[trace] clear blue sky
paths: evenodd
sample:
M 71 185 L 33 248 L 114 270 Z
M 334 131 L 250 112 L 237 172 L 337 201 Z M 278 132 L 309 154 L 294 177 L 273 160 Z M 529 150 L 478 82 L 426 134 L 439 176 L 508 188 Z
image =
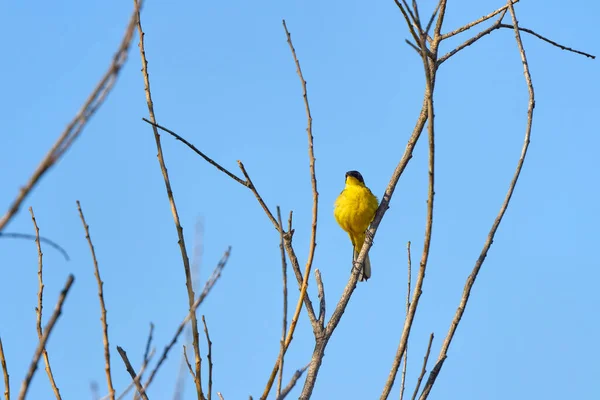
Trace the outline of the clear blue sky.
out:
M 322 271 L 330 312 L 348 279 L 350 242 L 331 216 L 347 170 L 360 169 L 372 191 L 380 197 L 404 148 L 420 107 L 423 87 L 422 67 L 417 56 L 403 41 L 409 34 L 392 0 L 375 2 L 358 1 L 176 2 L 147 1 L 142 15 L 157 119 L 233 171 L 242 159 L 269 207 L 295 211 L 295 246 L 303 264 L 308 252 L 311 200 L 301 89 L 280 22 L 285 17 L 306 77 L 313 114 L 320 201 L 320 218 L 315 266 Z M 470 303 L 431 398 L 474 400 L 594 398 L 600 366 L 598 307 L 598 186 L 598 63 L 524 36 L 537 97 L 530 153 L 510 207 L 475 286 Z M 55 377 L 65 399 L 91 399 L 90 381 L 98 381 L 102 394 L 106 392 L 99 307 L 92 263 L 74 201 L 80 200 L 89 223 L 105 285 L 115 386 L 119 392 L 131 381 L 114 347 L 123 346 L 138 369 L 150 321 L 156 324 L 154 343 L 160 353 L 187 311 L 183 269 L 151 130 L 140 118 L 148 116 L 136 45 L 115 89 L 66 157 L 43 179 L 6 231 L 34 233 L 27 206 L 34 207 L 42 234 L 63 245 L 71 255 L 70 263 L 45 245 L 46 319 L 69 272 L 77 278 L 48 346 Z M 412 393 L 430 331 L 436 334 L 431 357 L 435 360 L 469 274 L 503 198 L 518 158 L 525 126 L 527 94 L 513 32 L 502 29 L 442 65 L 436 86 L 437 156 L 437 193 L 432 250 L 423 295 L 409 346 L 408 390 Z M 197 219 L 205 224 L 201 276 L 204 281 L 229 244 L 233 253 L 220 281 L 198 313 L 206 315 L 214 347 L 214 387 L 230 400 L 259 396 L 278 353 L 282 302 L 278 236 L 251 193 L 213 168 L 168 135 L 163 135 L 163 147 L 190 253 Z M 129 17 L 133 2 L 112 1 L 3 2 L 0 6 L 4 61 L 0 64 L 2 127 L 0 138 L 1 214 L 109 65 Z M 401 181 L 372 247 L 373 278 L 358 288 L 326 352 L 314 399 L 373 399 L 379 397 L 398 344 L 403 319 L 406 280 L 405 245 L 411 239 L 416 260 L 420 255 L 424 231 L 427 169 L 426 145 L 420 143 Z M 0 240 L 0 326 L 15 395 L 36 347 L 37 255 L 33 241 Z M 596 21 L 600 8 L 591 1 L 521 1 L 516 8 L 520 24 L 571 47 L 598 54 Z M 449 1 L 445 32 L 499 8 L 505 1 Z M 285 381 L 311 358 L 314 337 L 303 313 L 286 361 Z M 149 392 L 152 399 L 171 399 L 181 357 L 180 341 Z M 31 400 L 53 398 L 44 371 L 39 369 L 30 392 Z M 299 295 L 290 274 L 290 308 Z M 441 47 L 446 52 L 468 36 L 463 35 Z M 422 2 L 422 14 L 429 14 L 434 1 Z M 194 398 L 188 376 L 185 398 Z M 314 280 L 309 293 L 316 299 Z

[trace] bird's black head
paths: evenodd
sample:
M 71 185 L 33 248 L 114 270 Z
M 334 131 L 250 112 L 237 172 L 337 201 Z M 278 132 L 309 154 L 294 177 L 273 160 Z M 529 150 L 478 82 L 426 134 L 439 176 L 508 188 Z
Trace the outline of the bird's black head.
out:
M 346 178 L 351 177 L 352 177 L 358 180 L 359 182 L 364 184 L 364 180 L 361 174 L 357 171 L 353 170 L 354 171 L 348 171 L 346 174 Z

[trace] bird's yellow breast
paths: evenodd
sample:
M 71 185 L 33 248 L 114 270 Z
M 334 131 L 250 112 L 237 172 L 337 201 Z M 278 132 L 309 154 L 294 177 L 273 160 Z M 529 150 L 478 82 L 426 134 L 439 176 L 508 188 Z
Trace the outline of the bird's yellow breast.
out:
M 368 227 L 373 219 L 378 206 L 378 201 L 368 188 L 362 185 L 347 185 L 335 202 L 334 216 L 339 225 L 352 236 L 362 234 Z

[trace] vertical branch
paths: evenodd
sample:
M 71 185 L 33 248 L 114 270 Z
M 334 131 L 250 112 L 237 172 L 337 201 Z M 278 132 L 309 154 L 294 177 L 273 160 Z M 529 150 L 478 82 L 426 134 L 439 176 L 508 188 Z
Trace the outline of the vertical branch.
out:
M 0 365 L 2 369 L 5 388 L 4 392 L 5 398 L 5 400 L 10 400 L 10 382 L 7 365 L 1 338 L 0 339 Z
M 212 354 L 212 342 L 211 342 L 204 314 L 202 320 L 204 326 L 204 330 L 208 346 L 208 352 L 207 356 L 208 362 L 208 387 L 207 400 L 211 400 L 212 396 L 212 375 L 213 371 Z
M 163 154 L 160 135 L 155 125 L 152 125 L 154 134 L 157 151 L 157 156 L 164 181 L 178 237 L 178 243 L 180 248 L 186 281 L 189 310 L 192 311 L 195 300 L 195 295 L 193 287 L 193 282 L 183 232 L 173 194 Z M 154 111 L 148 72 L 148 63 L 146 57 L 144 45 L 144 34 L 141 23 L 140 13 L 138 11 L 137 26 L 140 40 L 139 45 L 147 104 L 151 122 L 155 124 L 156 120 Z M 191 315 L 191 321 L 194 351 L 195 355 L 195 382 L 197 394 L 199 400 L 204 400 L 204 396 L 201 383 L 201 361 L 199 343 L 199 337 L 197 317 L 194 311 Z M 133 0 L 137 4 L 138 0 Z
M 37 367 L 37 365 L 51 333 L 58 319 L 62 312 L 62 308 L 67 295 L 74 281 L 74 275 L 69 275 L 64 287 L 62 289 L 54 311 L 51 317 L 43 330 L 43 335 L 37 347 L 25 378 L 22 383 L 18 397 L 18 400 L 24 400 L 26 396 L 32 379 Z
M 521 40 L 518 23 L 515 13 L 512 0 L 508 0 L 507 4 L 512 18 L 515 35 L 516 40 L 524 70 L 524 75 L 529 96 L 527 112 L 527 120 L 523 145 L 518 163 L 504 200 L 499 212 L 491 228 L 479 257 L 471 273 L 467 279 L 459 305 L 450 326 L 449 331 L 442 345 L 436 365 L 429 375 L 428 379 L 419 400 L 426 400 L 447 357 L 447 352 L 457 328 L 460 323 L 469 299 L 471 291 L 482 265 L 493 242 L 494 237 L 507 209 L 514 191 L 522 169 L 529 145 L 535 104 L 535 96 L 528 64 L 524 47 Z
M 284 245 L 284 234 L 280 207 L 277 205 L 277 217 L 280 228 L 279 232 L 280 234 L 280 246 L 282 268 L 283 304 L 282 333 L 280 354 L 283 354 L 284 350 L 287 327 L 287 310 L 288 306 L 287 283 L 287 266 Z M 280 396 L 282 383 L 284 362 L 284 358 L 280 356 L 279 369 L 279 373 L 276 391 L 276 397 Z
M 77 201 L 77 206 L 89 246 L 94 266 L 94 272 L 98 287 L 98 294 L 101 311 L 101 320 L 103 332 L 103 340 L 105 363 L 105 371 L 110 400 L 115 400 L 115 390 L 113 386 L 111 373 L 110 360 L 110 349 L 108 335 L 107 313 L 103 293 L 103 282 L 101 279 L 97 260 L 94 247 L 89 232 L 89 226 L 86 221 L 79 201 Z
M 38 252 L 38 280 L 39 284 L 38 295 L 38 304 L 36 309 L 37 319 L 37 326 L 38 340 L 41 340 L 43 335 L 42 326 L 43 295 L 44 284 L 43 281 L 43 254 L 41 248 L 39 230 L 32 207 L 29 208 L 35 231 L 35 240 Z M 48 353 L 45 347 L 42 354 L 44 359 L 46 373 L 47 373 L 53 391 L 57 400 L 61 399 L 60 391 L 59 390 L 54 379 L 50 365 Z
M 290 49 L 296 66 L 296 71 L 301 82 L 304 102 L 307 119 L 307 127 L 309 163 L 313 198 L 312 215 L 311 236 L 309 248 L 309 252 L 305 268 L 303 280 L 300 289 L 300 295 L 290 325 L 282 351 L 273 369 L 260 400 L 265 400 L 267 397 L 273 384 L 279 368 L 279 358 L 283 358 L 291 342 L 307 291 L 308 281 L 313 263 L 316 246 L 317 221 L 318 217 L 318 195 L 315 167 L 315 161 L 313 145 L 312 124 L 312 118 L 307 93 L 306 83 L 291 39 L 291 35 L 288 30 L 284 19 L 282 22 Z M 279 231 L 284 229 L 279 225 Z M 247 179 L 249 179 L 243 170 L 242 170 Z M 313 329 L 317 326 L 313 324 Z
M 409 312 L 410 304 L 411 285 L 412 271 L 411 248 L 411 244 L 410 240 L 407 244 L 407 291 L 405 313 L 405 320 L 407 317 Z M 400 396 L 400 400 L 403 400 L 403 396 L 404 394 L 407 365 L 408 345 L 404 352 L 404 361 L 401 380 Z

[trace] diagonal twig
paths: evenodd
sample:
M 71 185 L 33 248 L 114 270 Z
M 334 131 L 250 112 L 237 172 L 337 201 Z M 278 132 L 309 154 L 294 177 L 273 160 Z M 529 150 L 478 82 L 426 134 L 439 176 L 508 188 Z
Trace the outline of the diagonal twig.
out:
M 67 295 L 74 281 L 74 277 L 71 273 L 68 277 L 64 287 L 61 291 L 53 313 L 43 330 L 43 335 L 37 347 L 25 378 L 22 383 L 18 397 L 18 400 L 24 400 L 26 396 L 32 379 L 37 367 L 37 365 L 51 333 L 58 319 L 62 312 L 62 308 Z
M 35 235 L 38 254 L 38 281 L 39 285 L 38 294 L 38 304 L 36 309 L 37 319 L 36 325 L 38 336 L 38 340 L 41 340 L 43 336 L 42 325 L 43 297 L 43 291 L 44 287 L 43 278 L 43 255 L 40 242 L 39 230 L 32 206 L 28 208 L 30 212 L 35 231 Z M 51 386 L 57 400 L 61 400 L 60 392 L 56 384 L 50 364 L 47 350 L 45 347 L 42 354 L 44 359 L 46 373 L 47 373 Z
M 0 339 L 0 365 L 2 369 L 5 388 L 4 392 L 5 400 L 10 400 L 10 382 L 8 370 L 5 356 L 1 338 Z
M 434 334 L 432 333 L 431 332 L 430 336 L 427 349 L 425 354 L 421 371 L 420 375 L 419 375 L 415 389 L 413 393 L 412 400 L 415 400 L 418 394 L 421 383 L 426 372 L 426 368 L 428 361 L 432 344 L 434 338 Z
M 276 397 L 276 400 L 283 400 L 295 386 L 298 380 L 306 370 L 308 368 L 308 364 L 302 368 L 296 371 L 292 377 L 290 381 L 286 387 L 282 389 L 282 391 L 280 395 Z
M 213 372 L 212 353 L 212 342 L 210 338 L 205 318 L 203 314 L 202 321 L 204 326 L 204 330 L 208 346 L 208 351 L 207 355 L 209 371 L 208 372 L 209 379 L 208 382 L 208 387 L 207 400 L 211 400 L 212 396 L 212 383 L 213 385 L 212 376 Z
M 407 244 L 407 293 L 405 307 L 405 320 L 408 315 L 410 306 L 411 283 L 412 275 L 412 271 L 411 248 L 411 244 L 410 240 Z M 405 385 L 407 365 L 408 349 L 408 345 L 404 352 L 404 361 L 401 380 L 400 396 L 400 400 L 403 400 Z
M 195 313 L 197 309 L 202 303 L 220 277 L 223 269 L 227 263 L 231 252 L 231 247 L 229 247 L 221 259 L 211 275 L 206 282 L 202 292 L 192 306 L 190 311 L 178 327 L 173 337 L 169 343 L 164 349 L 162 354 L 157 364 L 151 372 L 147 380 L 144 384 L 144 388 L 148 388 L 152 382 L 158 371 L 163 364 L 173 346 L 174 346 L 185 327 Z
M 56 164 L 82 132 L 89 120 L 100 107 L 116 83 L 119 74 L 127 58 L 129 49 L 134 33 L 137 14 L 142 2 L 136 5 L 118 49 L 108 69 L 79 111 L 61 134 L 50 150 L 44 157 L 26 184 L 20 189 L 18 194 L 3 217 L 0 218 L 0 233 L 4 230 L 8 223 L 17 213 L 25 199 L 49 169 Z
M 287 313 L 288 305 L 287 282 L 287 265 L 284 244 L 283 228 L 280 231 L 280 244 L 279 244 L 281 256 L 282 272 L 283 300 L 282 334 L 280 346 L 280 354 L 283 354 L 285 340 L 285 336 L 287 329 Z M 281 394 L 282 383 L 284 362 L 284 358 L 280 357 L 279 373 L 276 391 L 276 397 Z M 280 207 L 277 205 L 277 217 L 279 226 L 283 227 Z
M 103 340 L 105 364 L 105 371 L 110 400 L 115 400 L 115 391 L 112 380 L 110 361 L 110 348 L 108 336 L 108 332 L 107 313 L 104 299 L 103 288 L 104 283 L 101 279 L 97 260 L 94 247 L 91 238 L 89 231 L 89 226 L 86 221 L 79 201 L 77 201 L 77 208 L 85 231 L 86 237 L 92 257 L 94 268 L 94 272 L 98 287 L 98 294 L 101 312 L 101 320 L 103 332 Z
M 148 400 L 147 394 L 138 379 L 136 379 L 137 375 L 130 362 L 125 351 L 119 346 L 117 346 L 117 350 L 122 358 L 127 370 L 131 377 L 140 395 L 144 400 Z

